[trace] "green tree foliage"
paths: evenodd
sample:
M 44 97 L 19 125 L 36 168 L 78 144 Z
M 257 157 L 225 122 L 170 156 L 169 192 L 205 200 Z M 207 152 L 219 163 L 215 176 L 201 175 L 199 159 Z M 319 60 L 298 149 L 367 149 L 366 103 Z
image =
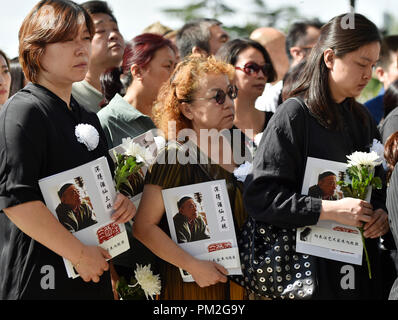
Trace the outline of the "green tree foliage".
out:
M 232 37 L 248 37 L 253 30 L 263 26 L 276 27 L 286 31 L 288 27 L 293 20 L 302 18 L 295 6 L 284 6 L 274 9 L 270 9 L 263 0 L 252 0 L 238 9 L 228 4 L 223 0 L 189 0 L 184 6 L 177 8 L 166 8 L 162 10 L 165 14 L 178 19 L 185 23 L 194 19 L 203 18 L 214 18 L 219 20 L 224 23 L 224 28 L 230 33 Z M 223 19 L 233 16 L 238 13 L 242 13 L 247 16 L 249 21 L 240 21 L 240 23 L 226 23 Z

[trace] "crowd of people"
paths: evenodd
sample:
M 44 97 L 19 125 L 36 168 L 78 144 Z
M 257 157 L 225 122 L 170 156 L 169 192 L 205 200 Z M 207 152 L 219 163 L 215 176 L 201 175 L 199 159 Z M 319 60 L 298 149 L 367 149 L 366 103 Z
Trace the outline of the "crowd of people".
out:
M 346 262 L 317 257 L 317 288 L 313 299 L 398 299 L 396 257 L 398 238 L 398 170 L 395 166 L 398 157 L 398 35 L 383 36 L 374 23 L 361 14 L 354 14 L 355 29 L 343 27 L 344 14 L 333 18 L 328 22 L 304 21 L 291 24 L 287 35 L 274 28 L 264 27 L 254 30 L 249 37 L 232 39 L 219 20 L 203 18 L 188 22 L 177 31 L 157 23 L 145 28 L 141 34 L 127 41 L 119 31 L 117 19 L 107 2 L 94 0 L 78 4 L 68 0 L 40 0 L 24 19 L 19 32 L 19 57 L 11 60 L 0 49 L 0 299 L 118 299 L 117 283 L 121 276 L 132 277 L 136 263 L 150 264 L 162 279 L 162 289 L 159 299 L 178 300 L 207 299 L 232 300 L 259 299 L 249 291 L 228 277 L 228 271 L 220 264 L 195 258 L 173 241 L 167 224 L 162 190 L 215 180 L 225 180 L 237 235 L 248 217 L 281 228 L 296 228 L 314 225 L 324 220 L 355 227 L 363 227 L 373 278 L 368 277 L 367 265 L 349 264 L 353 279 L 352 285 L 342 286 Z M 107 251 L 98 246 L 86 246 L 70 233 L 79 229 L 73 216 L 79 210 L 92 217 L 88 207 L 69 183 L 60 192 L 59 215 L 73 217 L 68 225 L 57 219 L 45 205 L 38 183 L 40 179 L 74 168 L 104 156 L 113 172 L 114 164 L 108 151 L 122 143 L 124 138 L 134 138 L 156 128 L 167 142 L 157 155 L 166 162 L 154 161 L 146 174 L 139 206 L 135 207 L 127 196 L 120 194 L 115 198 L 113 221 L 126 225 L 131 249 L 112 259 Z M 321 172 L 309 195 L 303 195 L 301 190 L 307 157 L 346 163 L 346 156 L 356 151 L 367 152 L 375 139 L 383 142 L 386 167 L 376 167 L 376 175 L 383 177 L 383 189 L 373 191 L 370 201 L 335 195 L 336 173 Z M 199 240 L 208 239 L 204 218 L 197 219 L 195 199 L 186 196 L 177 203 L 179 211 L 174 222 L 182 230 L 178 242 L 189 242 L 196 229 L 203 230 Z M 98 146 L 91 151 L 76 139 L 75 128 L 81 123 L 93 125 L 99 136 Z M 384 85 L 378 96 L 362 105 L 356 100 L 373 76 Z M 55 269 L 55 288 L 42 289 L 43 266 L 49 265 Z M 80 275 L 79 279 L 68 279 L 62 258 L 69 260 Z M 234 171 L 247 163 L 253 164 L 245 179 L 238 179 Z M 192 275 L 194 282 L 183 282 L 179 268 Z M 181 164 L 177 159 L 188 151 L 193 161 Z

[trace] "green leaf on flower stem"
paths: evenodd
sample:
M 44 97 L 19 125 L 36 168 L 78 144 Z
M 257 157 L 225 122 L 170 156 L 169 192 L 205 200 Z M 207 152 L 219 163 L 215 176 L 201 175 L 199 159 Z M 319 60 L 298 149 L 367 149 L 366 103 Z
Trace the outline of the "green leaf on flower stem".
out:
M 133 195 L 134 191 L 128 178 L 139 171 L 144 164 L 140 162 L 137 162 L 137 158 L 133 156 L 129 156 L 121 154 L 116 154 L 116 159 L 115 178 L 116 190 L 124 194 Z

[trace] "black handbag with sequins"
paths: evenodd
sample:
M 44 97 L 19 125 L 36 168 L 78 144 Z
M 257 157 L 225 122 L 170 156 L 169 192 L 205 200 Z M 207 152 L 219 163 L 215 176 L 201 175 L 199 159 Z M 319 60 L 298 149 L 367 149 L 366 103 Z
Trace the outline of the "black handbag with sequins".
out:
M 296 234 L 296 229 L 282 229 L 262 222 L 256 221 L 250 216 L 242 228 L 238 242 L 243 276 L 231 276 L 232 280 L 258 295 L 273 299 L 310 299 L 315 293 L 317 281 L 316 275 L 315 260 L 313 256 L 303 254 L 295 252 Z
M 283 229 L 254 219 L 249 217 L 240 231 L 238 238 L 238 242 L 243 276 L 231 276 L 232 280 L 258 295 L 273 299 L 309 299 L 315 294 L 317 283 L 315 261 L 315 257 L 308 255 L 297 253 L 295 249 L 296 239 L 296 229 Z M 299 98 L 293 98 L 298 102 L 303 109 L 305 114 L 306 128 L 306 136 L 304 149 L 305 163 L 308 155 L 309 135 L 308 110 L 303 100 Z M 302 173 L 302 178 L 304 178 L 304 169 Z

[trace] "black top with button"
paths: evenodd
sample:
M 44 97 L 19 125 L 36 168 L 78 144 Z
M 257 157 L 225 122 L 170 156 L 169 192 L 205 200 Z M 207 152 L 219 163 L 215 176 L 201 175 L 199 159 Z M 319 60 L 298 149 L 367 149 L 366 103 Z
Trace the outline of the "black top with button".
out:
M 112 299 L 109 272 L 104 273 L 99 283 L 86 283 L 81 279 L 68 279 L 63 259 L 19 230 L 4 214 L 3 209 L 32 201 L 44 201 L 37 182 L 41 179 L 74 168 L 106 155 L 113 173 L 113 163 L 109 155 L 105 137 L 96 114 L 86 111 L 71 97 L 70 111 L 65 102 L 49 90 L 39 85 L 30 83 L 5 103 L 0 113 L 0 211 L 0 299 Z M 89 124 L 95 127 L 100 137 L 98 147 L 90 152 L 85 145 L 78 142 L 75 133 L 75 127 L 79 124 Z M 45 270 L 54 270 L 54 289 L 43 286 L 43 277 L 50 276 Z
M 258 220 L 283 228 L 294 228 L 317 224 L 319 218 L 322 204 L 321 200 L 301 194 L 302 182 L 306 156 L 305 139 L 307 139 L 308 151 L 307 156 L 332 161 L 347 162 L 346 156 L 356 151 L 368 152 L 374 139 L 381 140 L 376 125 L 366 110 L 364 110 L 366 119 L 364 124 L 352 110 L 348 99 L 339 105 L 339 110 L 343 124 L 343 130 L 332 130 L 325 127 L 310 113 L 301 108 L 299 102 L 293 99 L 289 99 L 279 106 L 267 127 L 253 162 L 253 174 L 248 176 L 245 183 L 244 204 L 249 215 Z M 343 267 L 346 263 L 321 258 L 317 258 L 319 287 L 316 298 L 327 299 L 373 299 L 382 297 L 380 253 L 377 248 L 378 239 L 366 239 L 366 245 L 371 259 L 373 280 L 368 280 L 367 265 L 364 259 L 362 266 L 352 265 L 355 277 L 355 284 L 353 289 L 340 284 L 344 281 Z M 374 190 L 372 194 L 372 204 L 374 209 L 381 208 L 385 209 L 385 192 Z M 383 273 L 396 272 L 384 265 Z M 381 165 L 376 170 L 376 175 L 383 176 Z

